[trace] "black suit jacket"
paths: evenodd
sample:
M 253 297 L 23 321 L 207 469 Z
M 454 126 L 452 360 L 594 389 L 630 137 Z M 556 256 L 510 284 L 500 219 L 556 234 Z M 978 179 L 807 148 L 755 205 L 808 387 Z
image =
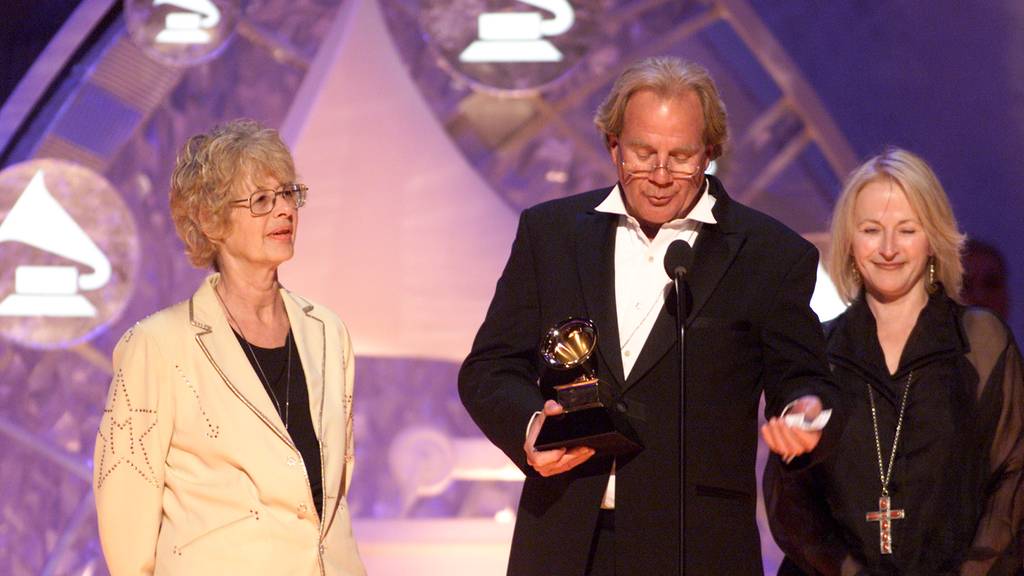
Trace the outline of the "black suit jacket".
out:
M 536 206 L 523 212 L 514 244 L 487 315 L 459 375 L 460 398 L 485 434 L 526 473 L 509 564 L 509 574 L 582 575 L 612 463 L 611 459 L 596 457 L 567 473 L 543 479 L 527 465 L 523 448 L 525 430 L 531 415 L 542 407 L 547 391 L 537 383 L 549 377 L 536 348 L 545 330 L 570 316 L 589 317 L 598 327 L 597 374 L 626 408 L 645 448 L 640 453 L 618 458 L 616 475 L 616 573 L 664 576 L 679 572 L 679 354 L 672 300 L 665 304 L 627 380 L 623 377 L 614 291 L 614 247 L 617 216 L 593 210 L 611 191 L 602 189 Z M 775 220 L 729 199 L 720 182 L 709 176 L 717 224 L 701 227 L 690 274 L 692 309 L 686 325 L 686 574 L 762 574 L 761 556 L 755 516 L 756 486 L 757 409 L 762 391 L 766 393 L 768 414 L 776 414 L 790 401 L 804 394 L 817 394 L 830 406 L 835 396 L 826 361 L 820 323 L 808 305 L 816 278 L 817 252 L 812 245 Z M 830 425 L 814 458 L 834 440 Z

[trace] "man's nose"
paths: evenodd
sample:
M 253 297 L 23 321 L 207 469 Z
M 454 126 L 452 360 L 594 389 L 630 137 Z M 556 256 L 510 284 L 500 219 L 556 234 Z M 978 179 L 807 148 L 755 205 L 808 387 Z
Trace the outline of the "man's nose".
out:
M 653 168 L 651 172 L 651 179 L 657 184 L 663 186 L 670 185 L 673 181 L 673 176 L 667 167 L 663 165 L 658 165 Z

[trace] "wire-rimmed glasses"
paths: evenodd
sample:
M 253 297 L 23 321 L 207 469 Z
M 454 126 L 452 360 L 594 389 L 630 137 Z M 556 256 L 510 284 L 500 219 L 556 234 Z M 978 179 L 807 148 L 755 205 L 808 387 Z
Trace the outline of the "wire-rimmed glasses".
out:
M 693 179 L 704 170 L 703 158 L 699 154 L 685 160 L 670 156 L 665 163 L 658 165 L 656 155 L 651 155 L 646 159 L 631 159 L 627 161 L 620 156 L 620 164 L 626 173 L 634 178 L 651 179 L 658 170 L 664 170 L 674 180 L 680 180 Z
M 306 185 L 298 183 L 284 184 L 276 189 L 257 189 L 247 198 L 234 200 L 229 202 L 237 207 L 247 207 L 253 216 L 261 216 L 269 213 L 274 209 L 278 196 L 284 196 L 285 200 L 290 202 L 295 209 L 301 208 L 305 203 L 308 189 Z

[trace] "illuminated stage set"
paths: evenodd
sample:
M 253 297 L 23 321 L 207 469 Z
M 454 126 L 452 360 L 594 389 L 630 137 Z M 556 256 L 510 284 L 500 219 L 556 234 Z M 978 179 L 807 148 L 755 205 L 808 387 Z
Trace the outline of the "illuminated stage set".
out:
M 829 85 L 827 101 L 805 71 L 814 57 L 795 58 L 782 38 L 804 15 L 771 13 L 774 2 L 747 0 L 83 0 L 67 7 L 3 96 L 0 130 L 0 574 L 107 574 L 96 534 L 91 455 L 111 376 L 111 351 L 121 334 L 142 317 L 190 296 L 206 273 L 189 266 L 170 219 L 166 195 L 176 152 L 186 138 L 228 118 L 249 117 L 280 129 L 294 153 L 300 177 L 310 188 L 308 206 L 301 212 L 296 257 L 282 267 L 283 284 L 333 309 L 350 327 L 356 352 L 356 471 L 349 500 L 360 550 L 371 575 L 503 574 L 523 476 L 477 429 L 459 402 L 455 377 L 493 292 L 523 207 L 614 183 L 615 170 L 592 123 L 593 112 L 625 65 L 647 56 L 671 53 L 709 67 L 729 108 L 732 145 L 712 168 L 738 200 L 775 216 L 825 250 L 827 218 L 844 175 L 891 136 L 882 130 L 852 142 L 850 132 L 863 133 L 857 117 L 836 117 L 843 90 Z M 843 309 L 821 270 L 813 306 L 823 320 Z M 761 513 L 762 546 L 768 574 L 780 560 Z M 968 229 L 988 217 L 964 207 Z M 994 226 L 994 239 L 1011 234 Z

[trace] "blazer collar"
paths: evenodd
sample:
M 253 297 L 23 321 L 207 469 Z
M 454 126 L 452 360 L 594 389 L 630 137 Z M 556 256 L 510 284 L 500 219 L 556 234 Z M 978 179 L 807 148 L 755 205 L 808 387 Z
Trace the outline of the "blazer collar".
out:
M 599 327 L 598 338 L 598 352 L 619 389 L 625 384 L 618 334 L 614 271 L 615 232 L 619 216 L 598 211 L 592 209 L 579 215 L 576 224 L 576 244 L 577 268 L 587 316 Z
M 242 349 L 229 324 L 226 315 L 214 288 L 220 280 L 220 274 L 212 274 L 206 278 L 189 302 L 190 322 L 196 333 L 195 339 L 206 358 L 221 377 L 224 383 L 238 398 L 252 412 L 283 441 L 294 449 L 294 444 L 265 388 Z M 324 323 L 315 313 L 314 306 L 294 295 L 282 287 L 280 291 L 305 374 L 311 413 L 314 428 L 319 436 L 321 431 L 324 382 L 324 366 L 326 359 Z
M 968 353 L 969 343 L 960 326 L 957 305 L 940 290 L 929 298 L 908 338 L 895 374 L 889 373 L 877 335 L 877 323 L 863 294 L 855 300 L 843 314 L 828 324 L 828 354 L 830 362 L 843 365 L 856 371 L 873 383 L 889 400 L 898 401 L 895 388 L 886 384 L 894 380 L 903 380 L 911 372 L 937 359 Z
M 706 176 L 709 183 L 709 193 L 717 199 L 712 211 L 718 224 L 702 226 L 694 247 L 694 261 L 687 279 L 691 299 L 687 319 L 687 325 L 699 314 L 739 252 L 746 239 L 737 217 L 737 207 L 728 195 L 720 181 L 713 176 Z

